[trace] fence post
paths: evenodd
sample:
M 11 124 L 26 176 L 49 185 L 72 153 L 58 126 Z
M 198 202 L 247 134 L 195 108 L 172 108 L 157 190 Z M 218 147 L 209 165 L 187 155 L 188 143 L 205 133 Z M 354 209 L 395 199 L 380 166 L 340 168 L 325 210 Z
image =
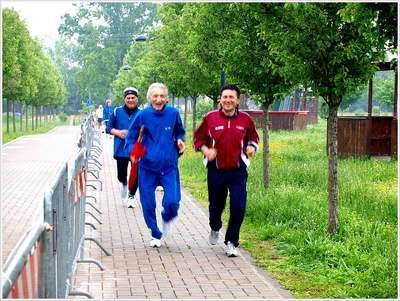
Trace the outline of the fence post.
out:
M 39 293 L 40 283 L 38 278 L 40 262 L 40 236 L 44 230 L 50 230 L 50 225 L 46 223 L 40 222 L 34 224 L 32 227 L 19 242 L 10 254 L 3 267 L 2 274 L 2 295 L 3 299 L 10 296 L 14 298 L 37 298 Z

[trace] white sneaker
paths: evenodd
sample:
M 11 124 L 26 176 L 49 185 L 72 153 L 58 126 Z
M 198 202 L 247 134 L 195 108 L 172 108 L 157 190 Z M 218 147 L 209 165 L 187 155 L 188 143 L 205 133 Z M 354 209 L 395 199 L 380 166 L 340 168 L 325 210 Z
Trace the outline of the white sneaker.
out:
M 170 221 L 168 222 L 162 221 L 163 227 L 163 236 L 168 237 L 170 237 L 172 234 L 172 222 Z
M 210 240 L 211 245 L 215 245 L 217 243 L 219 236 L 219 231 L 217 231 L 211 230 L 209 237 L 209 242 Z
M 152 238 L 152 240 L 150 242 L 150 247 L 154 247 L 155 248 L 161 247 L 161 243 L 160 239 Z
M 229 241 L 228 241 L 226 245 L 226 253 L 228 257 L 237 257 L 238 255 L 238 251 L 237 251 L 235 246 Z
M 123 183 L 121 186 L 120 193 L 122 198 L 126 198 L 127 196 L 127 184 L 124 185 Z
M 162 186 L 157 186 L 156 191 L 163 191 L 164 190 Z
M 127 200 L 127 208 L 134 208 L 135 206 L 135 201 L 134 196 L 129 195 L 128 199 Z

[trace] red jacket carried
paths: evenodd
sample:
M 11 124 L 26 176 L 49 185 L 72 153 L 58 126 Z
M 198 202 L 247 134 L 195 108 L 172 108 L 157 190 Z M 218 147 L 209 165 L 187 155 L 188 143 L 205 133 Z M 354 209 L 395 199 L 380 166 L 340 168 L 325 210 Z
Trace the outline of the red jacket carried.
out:
M 235 115 L 229 118 L 223 113 L 221 109 L 208 112 L 200 125 L 194 134 L 194 150 L 199 151 L 204 144 L 208 147 L 217 149 L 217 155 L 216 159 L 209 163 L 205 157 L 205 166 L 210 168 L 227 169 L 247 167 L 250 163 L 245 152 L 247 146 L 252 145 L 258 150 L 259 137 L 252 119 L 247 113 L 236 110 Z

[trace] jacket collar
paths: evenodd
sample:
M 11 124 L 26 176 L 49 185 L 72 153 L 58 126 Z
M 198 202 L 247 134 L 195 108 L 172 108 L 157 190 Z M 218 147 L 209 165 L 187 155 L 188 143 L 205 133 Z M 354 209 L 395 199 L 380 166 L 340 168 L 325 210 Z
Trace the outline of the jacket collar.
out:
M 235 112 L 233 116 L 230 117 L 234 117 L 238 116 L 239 111 L 237 106 L 235 109 Z M 224 115 L 224 116 L 228 117 L 222 110 L 222 105 L 219 109 L 220 114 Z

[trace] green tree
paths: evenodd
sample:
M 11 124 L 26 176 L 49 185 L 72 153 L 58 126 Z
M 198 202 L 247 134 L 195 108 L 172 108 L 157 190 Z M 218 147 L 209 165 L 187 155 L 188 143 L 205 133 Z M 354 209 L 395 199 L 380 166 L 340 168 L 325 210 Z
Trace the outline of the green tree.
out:
M 276 17 L 270 10 L 275 6 L 267 3 L 263 6 L 253 3 L 188 3 L 183 7 L 182 20 L 186 35 L 185 55 L 193 62 L 193 69 L 202 71 L 202 76 L 196 77 L 194 82 L 199 93 L 213 99 L 215 109 L 218 102 L 220 84 L 224 82 L 231 83 L 236 83 L 243 92 L 254 96 L 257 102 L 262 102 L 264 111 L 263 144 L 264 186 L 268 189 L 270 181 L 269 158 L 269 147 L 268 110 L 271 103 L 278 98 L 282 91 L 289 92 L 289 85 L 284 81 L 282 76 L 271 67 L 274 62 L 273 55 L 269 53 L 268 45 L 254 30 L 269 18 Z M 193 90 L 193 86 L 188 89 Z
M 141 84 L 145 75 L 143 75 L 141 70 L 138 67 L 141 60 L 148 51 L 148 43 L 136 41 L 131 45 L 129 50 L 125 57 L 124 57 L 122 66 L 119 70 L 115 80 L 112 82 L 111 86 L 115 94 L 114 97 L 114 105 L 120 105 L 124 104 L 123 90 L 128 87 L 134 87 L 138 89 L 139 93 L 139 101 L 138 105 L 147 103 L 146 94 L 149 83 L 145 86 Z M 124 69 L 124 67 L 129 67 L 128 69 Z
M 228 38 L 225 34 L 223 17 L 226 9 L 228 9 L 230 3 L 214 3 L 210 2 L 206 3 L 193 3 L 191 2 L 186 4 L 182 10 L 182 29 L 187 32 L 185 42 L 185 49 L 182 51 L 192 66 L 186 69 L 189 74 L 189 78 L 192 85 L 189 89 L 195 91 L 212 99 L 214 104 L 214 108 L 217 108 L 219 96 L 221 79 L 221 75 L 228 63 L 223 54 L 228 51 L 225 47 L 225 43 Z M 200 74 L 194 78 L 190 76 L 194 71 Z M 231 83 L 230 73 L 224 81 Z M 196 91 L 193 89 L 195 84 Z
M 237 3 L 231 5 L 230 12 L 224 17 L 229 19 L 228 25 L 231 29 L 230 37 L 226 42 L 226 53 L 224 55 L 229 63 L 226 68 L 233 80 L 239 84 L 243 91 L 250 95 L 256 104 L 261 103 L 261 107 L 263 111 L 263 119 L 262 123 L 263 133 L 262 141 L 263 145 L 263 173 L 264 187 L 269 189 L 270 183 L 269 150 L 269 109 L 274 102 L 291 93 L 292 87 L 298 83 L 292 84 L 284 79 L 279 70 L 281 63 L 277 61 L 275 53 L 269 51 L 270 47 L 269 40 L 262 37 L 256 29 L 262 26 L 275 25 L 274 20 L 281 17 L 281 12 L 280 5 L 273 3 Z M 268 31 L 276 31 L 280 27 L 268 26 Z
M 162 6 L 159 11 L 160 20 L 163 24 L 153 45 L 151 51 L 160 62 L 156 69 L 158 75 L 159 73 L 166 84 L 171 88 L 172 94 L 185 98 L 184 125 L 187 126 L 187 102 L 190 97 L 192 104 L 193 120 L 192 129 L 194 132 L 197 127 L 197 120 L 196 116 L 197 112 L 197 100 L 200 94 L 206 94 L 213 85 L 209 85 L 210 81 L 209 70 L 205 69 L 196 58 L 196 54 L 200 51 L 194 52 L 190 46 L 193 42 L 187 20 L 193 20 L 193 17 L 187 18 L 190 14 L 190 3 L 169 3 Z
M 82 98 L 90 94 L 92 99 L 96 102 L 104 102 L 104 98 L 112 98 L 113 94 L 111 88 L 111 84 L 115 79 L 118 70 L 122 67 L 123 59 L 136 35 L 144 32 L 157 21 L 156 9 L 157 3 L 127 2 L 89 2 L 80 4 L 78 12 L 74 17 L 69 14 L 64 15 L 64 24 L 60 25 L 59 32 L 62 36 L 75 40 L 78 46 L 75 55 L 80 68 L 75 75 L 75 81 L 78 86 L 78 93 Z
M 64 104 L 61 109 L 64 113 L 69 115 L 73 114 L 77 114 L 82 107 L 83 98 L 78 95 L 78 86 L 74 81 L 74 77 L 77 72 L 79 68 L 76 63 L 75 53 L 77 46 L 73 43 L 67 41 L 69 40 L 62 38 L 55 42 L 54 49 L 50 48 L 47 48 L 46 51 L 48 53 L 52 60 L 59 69 L 63 79 L 67 94 L 66 93 L 67 100 Z
M 2 93 L 4 98 L 9 99 L 17 99 L 24 95 L 28 95 L 28 89 L 21 89 L 21 66 L 19 62 L 19 55 L 23 51 L 27 52 L 27 50 L 21 47 L 21 40 L 28 39 L 29 37 L 29 33 L 23 21 L 19 20 L 19 14 L 15 11 L 6 7 L 2 11 Z
M 344 97 L 339 106 L 339 107 L 341 110 L 345 110 L 347 109 L 353 104 L 357 102 L 361 99 L 363 99 L 367 100 L 368 92 L 368 87 L 366 86 L 362 86 L 364 87 L 360 87 L 355 91 L 349 93 Z
M 394 101 L 398 101 L 394 97 L 394 88 L 395 84 L 394 79 L 394 72 L 388 71 L 376 72 L 378 73 L 374 76 L 373 83 L 373 90 L 374 100 L 378 102 L 381 106 L 386 104 L 389 108 L 393 108 Z
M 2 87 L 3 98 L 14 101 L 17 100 L 26 101 L 38 92 L 37 86 L 38 80 L 37 76 L 40 66 L 38 59 L 34 54 L 34 49 L 35 45 L 24 22 L 20 20 L 19 15 L 14 9 L 4 8 L 2 11 L 2 27 L 3 31 L 2 42 L 3 58 L 2 56 L 3 76 L 3 89 Z M 13 126 L 14 132 L 16 131 L 15 118 L 13 114 Z M 7 133 L 9 132 L 8 115 L 7 117 Z
M 398 7 L 397 2 L 392 3 L 372 2 L 368 3 L 362 2 L 349 2 L 344 8 L 340 9 L 338 13 L 342 16 L 343 21 L 352 23 L 356 27 L 358 31 L 364 38 L 369 45 L 373 45 L 374 54 L 378 55 L 380 57 L 374 62 L 379 64 L 386 61 L 386 56 L 388 52 L 397 54 L 398 38 Z M 392 59 L 392 64 L 397 67 L 397 57 Z
M 327 125 L 328 185 L 328 203 L 329 207 L 328 226 L 328 233 L 335 235 L 338 231 L 338 174 L 337 131 L 337 113 L 339 105 L 346 94 L 356 91 L 358 87 L 365 85 L 378 68 L 374 65 L 383 60 L 386 50 L 379 35 L 370 33 L 377 29 L 374 25 L 380 14 L 373 14 L 374 18 L 368 15 L 364 18 L 359 19 L 357 23 L 342 19 L 338 11 L 346 8 L 346 3 L 287 3 L 282 6 L 283 13 L 276 25 L 277 31 L 271 32 L 264 26 L 260 28 L 260 32 L 267 40 L 271 41 L 271 50 L 283 64 L 279 71 L 292 83 L 301 82 L 311 86 L 314 92 L 323 98 L 329 109 Z M 364 26 L 364 30 L 360 30 L 360 23 Z

